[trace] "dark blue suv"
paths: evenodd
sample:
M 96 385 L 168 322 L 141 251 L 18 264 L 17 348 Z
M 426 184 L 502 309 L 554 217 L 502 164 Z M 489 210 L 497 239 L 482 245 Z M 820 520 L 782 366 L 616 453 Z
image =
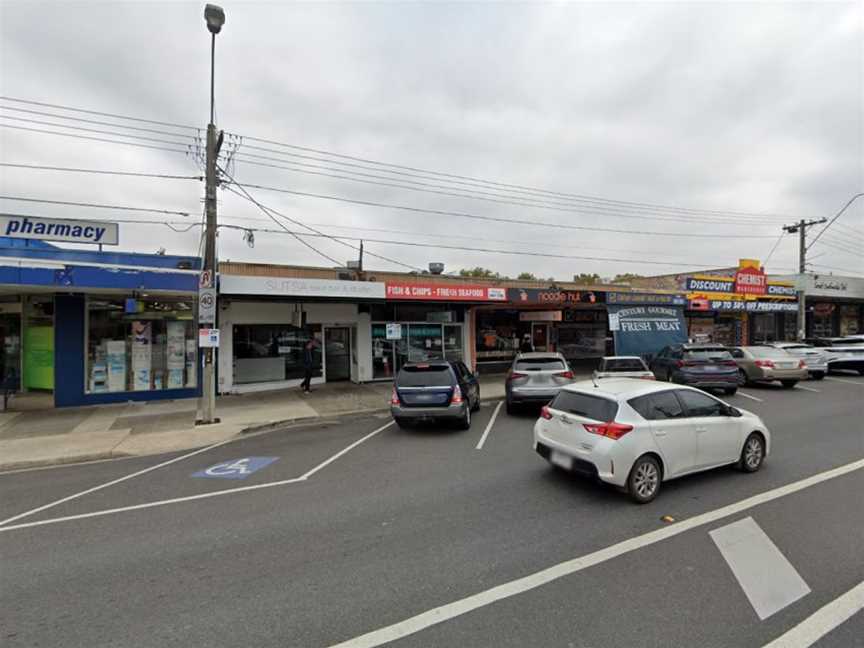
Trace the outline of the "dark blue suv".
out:
M 391 401 L 391 413 L 398 426 L 403 427 L 410 423 L 424 421 L 451 421 L 457 423 L 461 429 L 469 429 L 471 422 L 471 413 L 478 410 L 480 406 L 480 395 L 478 380 L 461 361 L 431 361 L 404 365 L 396 376 Z

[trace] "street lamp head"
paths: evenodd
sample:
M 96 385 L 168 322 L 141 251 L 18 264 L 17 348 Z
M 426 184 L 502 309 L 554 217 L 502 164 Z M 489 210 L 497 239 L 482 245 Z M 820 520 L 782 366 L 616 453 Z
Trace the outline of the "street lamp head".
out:
M 214 35 L 219 33 L 225 22 L 225 15 L 223 10 L 220 6 L 208 4 L 205 7 L 204 15 L 208 30 Z

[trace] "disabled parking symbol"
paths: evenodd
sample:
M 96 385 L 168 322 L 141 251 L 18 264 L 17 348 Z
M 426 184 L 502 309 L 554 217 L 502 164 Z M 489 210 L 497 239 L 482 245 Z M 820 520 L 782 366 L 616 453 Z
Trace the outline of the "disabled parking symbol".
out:
M 191 477 L 226 479 L 244 479 L 255 472 L 278 460 L 278 457 L 245 457 L 216 464 L 205 469 L 192 474 Z

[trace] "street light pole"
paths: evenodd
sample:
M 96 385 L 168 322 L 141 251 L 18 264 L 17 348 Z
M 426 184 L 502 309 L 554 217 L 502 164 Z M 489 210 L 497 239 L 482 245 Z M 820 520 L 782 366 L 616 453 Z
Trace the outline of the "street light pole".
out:
M 204 259 L 201 288 L 207 289 L 216 287 L 217 275 L 216 240 L 217 226 L 217 204 L 216 191 L 218 179 L 216 162 L 220 143 L 215 124 L 215 39 L 224 23 L 224 11 L 219 6 L 207 4 L 205 8 L 204 17 L 211 35 L 210 117 L 207 128 L 206 151 L 205 214 L 206 219 Z M 215 399 L 216 392 L 214 359 L 215 353 L 213 347 L 204 347 L 204 366 L 202 380 L 201 417 L 200 424 L 217 423 Z
M 785 232 L 799 234 L 799 266 L 798 287 L 797 340 L 802 341 L 806 336 L 806 294 L 804 288 L 804 276 L 806 272 L 806 254 L 807 250 L 806 239 L 806 231 L 809 227 L 827 222 L 827 217 L 822 219 L 806 221 L 802 219 L 797 223 L 792 225 L 782 226 Z

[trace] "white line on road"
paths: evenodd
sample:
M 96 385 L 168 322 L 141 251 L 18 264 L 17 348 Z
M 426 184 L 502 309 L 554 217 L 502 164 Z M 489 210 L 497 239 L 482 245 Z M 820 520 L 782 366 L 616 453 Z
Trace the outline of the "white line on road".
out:
M 764 620 L 811 592 L 810 588 L 793 566 L 751 516 L 708 532 L 760 619 Z
M 833 377 L 826 377 L 825 380 L 834 382 L 838 382 L 855 385 L 864 386 L 864 382 L 861 382 L 845 379 Z
M 504 401 L 499 401 L 484 431 L 475 449 L 480 450 L 483 446 L 488 435 L 492 428 L 501 408 Z
M 764 402 L 763 399 L 756 397 L 738 390 L 737 394 L 743 397 L 759 402 Z
M 800 385 L 797 385 L 795 389 L 808 391 L 810 392 L 817 393 L 821 393 L 821 390 L 819 390 L 812 388 Z
M 750 508 L 769 502 L 854 471 L 864 468 L 864 459 L 839 467 L 696 516 L 687 520 L 637 536 L 583 556 L 563 562 L 527 576 L 510 581 L 492 588 L 430 610 L 396 623 L 334 645 L 330 648 L 373 648 L 410 635 L 504 599 L 518 595 L 577 572 Z
M 864 580 L 856 586 L 841 596 L 822 607 L 815 613 L 770 643 L 766 644 L 764 648 L 805 648 L 813 644 L 857 613 L 864 611 Z
M 307 479 L 331 463 L 368 439 L 376 435 L 385 429 L 395 424 L 395 421 L 391 421 L 380 427 L 356 441 L 302 475 L 300 479 Z
M 69 521 L 109 515 L 117 513 L 144 509 L 184 502 L 232 494 L 236 493 L 284 485 L 305 481 L 304 477 L 228 489 L 193 495 L 104 510 L 32 522 L 27 522 L 16 525 L 0 526 L 0 533 L 4 532 Z
M 232 438 L 205 447 L 158 464 L 135 472 L 119 478 L 73 494 L 11 517 L 0 522 L 0 527 L 12 522 L 59 505 L 86 495 L 109 487 L 158 469 L 215 448 L 236 440 Z

